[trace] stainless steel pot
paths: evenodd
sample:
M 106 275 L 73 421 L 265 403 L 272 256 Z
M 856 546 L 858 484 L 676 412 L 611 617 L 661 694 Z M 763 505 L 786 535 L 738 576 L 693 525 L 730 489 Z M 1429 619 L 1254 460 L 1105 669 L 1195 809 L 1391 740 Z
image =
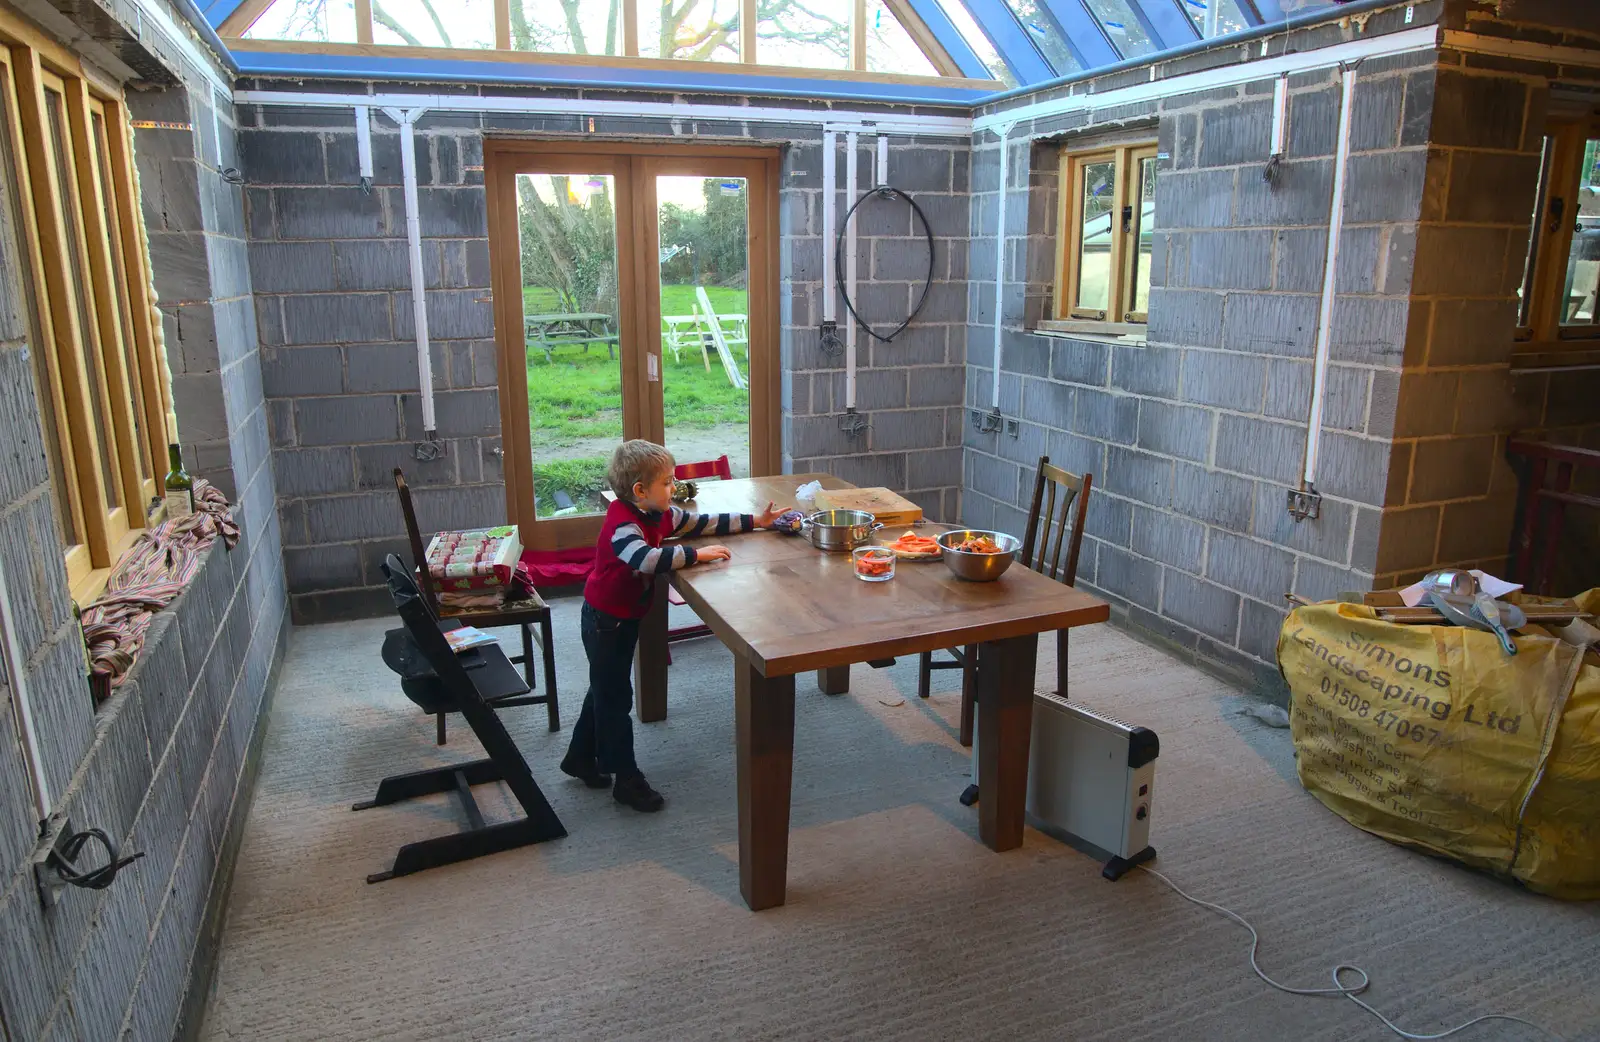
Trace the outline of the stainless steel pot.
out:
M 867 543 L 874 532 L 884 527 L 871 513 L 857 510 L 827 510 L 811 514 L 805 521 L 805 530 L 812 544 L 820 550 L 832 552 L 848 552 Z

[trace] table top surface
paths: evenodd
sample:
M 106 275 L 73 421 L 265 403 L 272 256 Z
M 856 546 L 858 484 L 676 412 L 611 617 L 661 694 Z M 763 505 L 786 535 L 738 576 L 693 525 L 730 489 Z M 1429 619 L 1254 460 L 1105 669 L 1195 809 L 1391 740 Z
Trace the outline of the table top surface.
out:
M 731 561 L 699 565 L 672 575 L 681 594 L 724 643 L 768 677 L 1031 634 L 1105 621 L 1110 609 L 1104 601 L 1033 572 L 1017 563 L 995 582 L 970 582 L 956 578 L 941 561 L 898 561 L 894 580 L 873 583 L 857 580 L 850 554 L 818 551 L 806 537 L 762 532 L 692 541 L 689 546 L 724 541 L 733 554 Z M 794 505 L 794 489 L 813 479 L 826 488 L 851 488 L 852 484 L 827 475 L 808 474 L 700 482 L 698 498 L 688 506 L 698 512 L 755 512 L 773 500 L 780 508 Z M 905 529 L 884 530 L 890 540 Z M 948 528 L 931 524 L 921 530 Z

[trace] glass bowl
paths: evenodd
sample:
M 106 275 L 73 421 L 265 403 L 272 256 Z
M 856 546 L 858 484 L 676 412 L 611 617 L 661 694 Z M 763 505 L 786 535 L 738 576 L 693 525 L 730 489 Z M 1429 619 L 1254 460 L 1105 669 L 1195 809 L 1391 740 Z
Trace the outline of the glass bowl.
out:
M 852 564 L 857 578 L 869 582 L 883 582 L 893 579 L 895 573 L 896 555 L 892 549 L 880 546 L 859 547 L 852 551 Z

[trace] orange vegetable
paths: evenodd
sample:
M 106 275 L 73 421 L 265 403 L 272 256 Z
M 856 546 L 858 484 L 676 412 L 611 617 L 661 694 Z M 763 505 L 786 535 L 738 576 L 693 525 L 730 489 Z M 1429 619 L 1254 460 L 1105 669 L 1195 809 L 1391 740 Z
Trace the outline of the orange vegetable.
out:
M 970 553 L 987 554 L 994 554 L 1003 552 L 1001 547 L 989 538 L 980 536 L 966 540 L 956 545 L 955 549 Z

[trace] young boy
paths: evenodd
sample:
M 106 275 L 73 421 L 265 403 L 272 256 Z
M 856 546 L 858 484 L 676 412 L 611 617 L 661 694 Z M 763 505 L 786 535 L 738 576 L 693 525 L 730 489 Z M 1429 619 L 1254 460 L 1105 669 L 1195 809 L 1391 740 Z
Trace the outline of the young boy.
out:
M 632 669 L 640 622 L 653 602 L 655 576 L 704 562 L 727 560 L 731 556 L 727 546 L 662 546 L 664 538 L 731 534 L 769 526 L 779 512 L 771 503 L 758 515 L 695 515 L 671 504 L 675 461 L 666 448 L 645 440 L 627 440 L 614 451 L 607 474 L 617 498 L 607 509 L 596 549 L 595 566 L 586 583 L 581 618 L 581 635 L 589 663 L 589 688 L 560 770 L 594 788 L 612 787 L 614 800 L 644 813 L 662 808 L 664 798 L 648 784 L 635 762 L 630 714 L 633 700 Z

